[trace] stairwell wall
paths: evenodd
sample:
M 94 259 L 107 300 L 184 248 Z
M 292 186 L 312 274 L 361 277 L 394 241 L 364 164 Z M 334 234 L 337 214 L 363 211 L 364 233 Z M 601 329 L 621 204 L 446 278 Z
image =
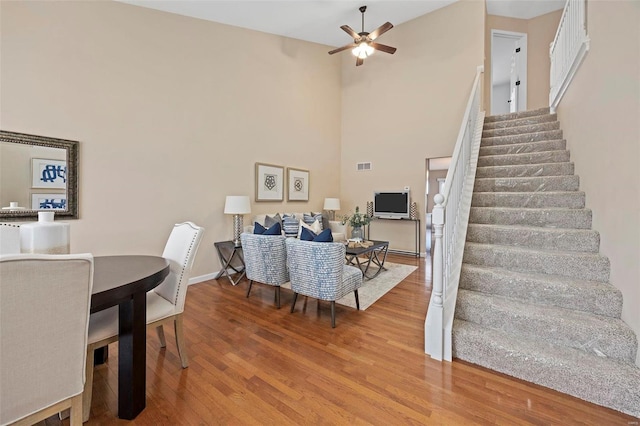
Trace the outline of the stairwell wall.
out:
M 581 182 L 580 186 L 586 193 L 587 207 L 593 209 L 593 228 L 601 233 L 601 253 L 611 260 L 611 283 L 622 291 L 624 300 L 622 319 L 640 336 L 640 247 L 640 139 L 640 3 L 633 1 L 599 2 L 590 0 L 587 6 L 588 34 L 591 40 L 590 50 L 557 109 L 559 119 Z M 640 352 L 635 362 L 640 367 Z

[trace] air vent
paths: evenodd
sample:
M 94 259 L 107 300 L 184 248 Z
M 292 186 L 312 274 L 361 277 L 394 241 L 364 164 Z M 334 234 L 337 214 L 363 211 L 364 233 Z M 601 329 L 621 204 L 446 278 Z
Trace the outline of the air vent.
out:
M 370 171 L 372 168 L 372 163 L 370 162 L 360 162 L 362 163 L 357 163 L 357 171 Z

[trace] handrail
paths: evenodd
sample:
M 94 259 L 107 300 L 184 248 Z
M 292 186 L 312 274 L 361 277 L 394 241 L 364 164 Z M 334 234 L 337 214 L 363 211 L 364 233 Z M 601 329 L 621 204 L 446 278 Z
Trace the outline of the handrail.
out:
M 433 249 L 433 284 L 429 307 L 425 321 L 425 352 L 435 359 L 452 361 L 451 333 L 458 286 L 474 181 L 483 123 L 484 113 L 481 109 L 482 98 L 481 93 L 481 75 L 484 67 L 479 66 L 467 104 L 454 150 L 450 167 L 447 173 L 443 193 L 435 195 L 435 206 L 432 213 L 432 222 L 434 242 Z

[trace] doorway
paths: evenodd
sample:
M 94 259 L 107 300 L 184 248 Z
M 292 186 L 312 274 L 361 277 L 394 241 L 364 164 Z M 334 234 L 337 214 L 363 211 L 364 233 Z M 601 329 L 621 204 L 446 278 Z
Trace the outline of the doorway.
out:
M 522 111 L 527 110 L 527 34 L 501 30 L 491 29 L 491 88 L 490 92 L 491 110 L 491 115 Z

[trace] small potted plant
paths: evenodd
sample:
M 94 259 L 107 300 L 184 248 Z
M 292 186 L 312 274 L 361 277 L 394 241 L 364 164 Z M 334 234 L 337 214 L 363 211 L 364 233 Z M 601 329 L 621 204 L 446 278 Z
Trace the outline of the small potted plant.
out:
M 342 217 L 342 223 L 343 225 L 347 223 L 352 227 L 351 235 L 351 239 L 357 241 L 362 241 L 364 236 L 363 226 L 367 225 L 371 222 L 371 218 L 365 214 L 361 214 L 357 205 L 354 213 L 350 215 L 346 215 Z

